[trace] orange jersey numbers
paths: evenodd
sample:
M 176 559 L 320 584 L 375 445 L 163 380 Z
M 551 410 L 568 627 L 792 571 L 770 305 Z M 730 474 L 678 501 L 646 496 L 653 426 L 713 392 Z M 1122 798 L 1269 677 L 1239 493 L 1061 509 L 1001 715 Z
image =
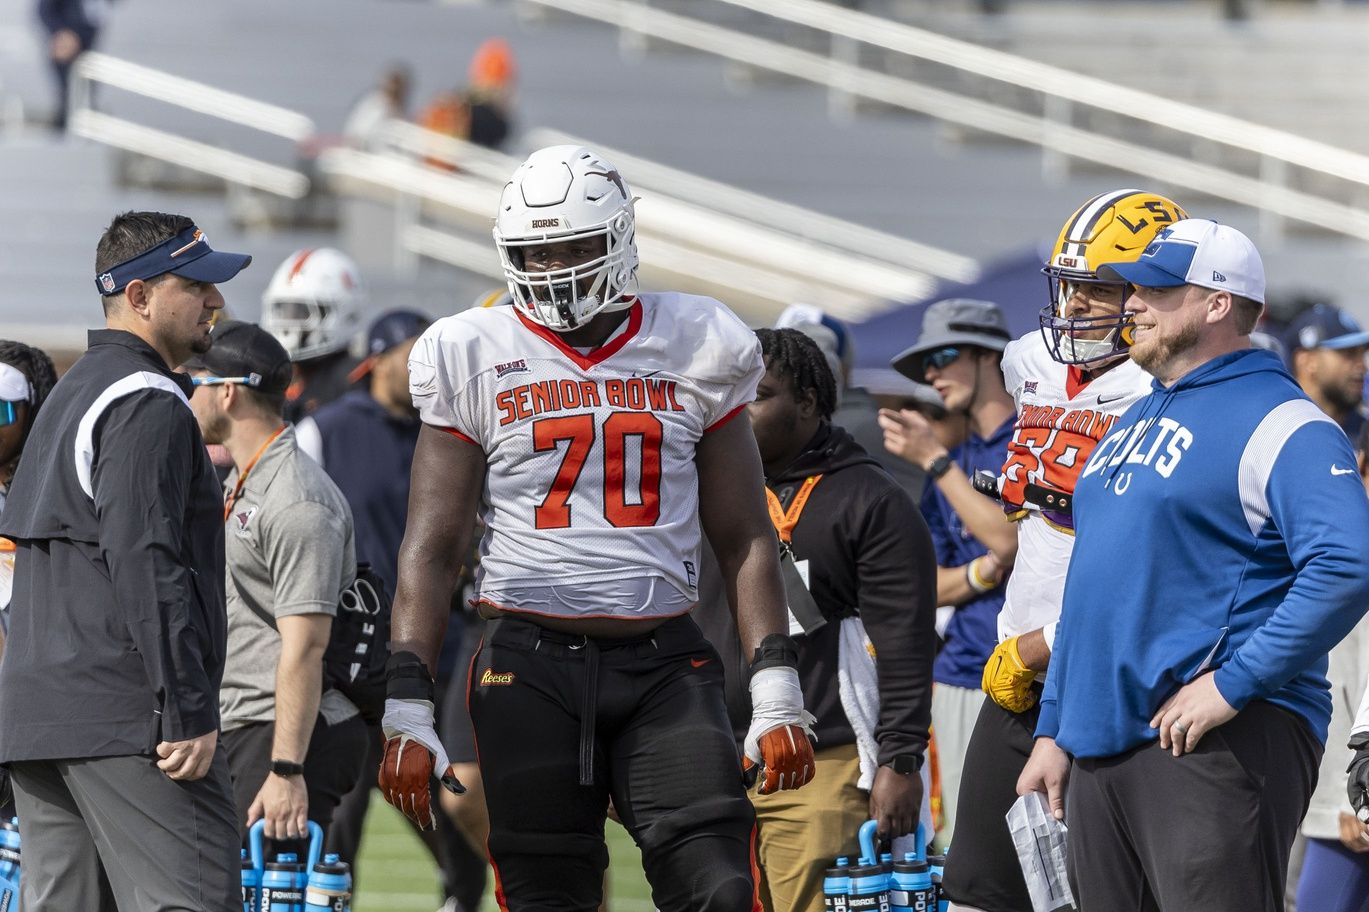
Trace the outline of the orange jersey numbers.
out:
M 662 424 L 654 414 L 643 412 L 612 412 L 602 425 L 603 491 L 603 515 L 611 525 L 620 528 L 653 526 L 660 516 Z M 596 431 L 593 414 L 537 419 L 532 424 L 535 452 L 557 449 L 564 442 L 565 447 L 561 462 L 549 490 L 534 512 L 535 527 L 539 529 L 569 528 L 572 524 L 572 508 L 570 500 L 595 441 Z M 636 477 L 635 491 L 628 491 L 631 475 Z

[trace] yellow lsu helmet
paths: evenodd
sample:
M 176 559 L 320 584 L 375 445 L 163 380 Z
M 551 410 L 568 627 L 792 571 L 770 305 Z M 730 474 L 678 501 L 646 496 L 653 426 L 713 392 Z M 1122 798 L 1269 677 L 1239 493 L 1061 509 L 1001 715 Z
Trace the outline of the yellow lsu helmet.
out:
M 1104 264 L 1136 261 L 1161 229 L 1189 215 L 1169 198 L 1137 189 L 1119 189 L 1095 196 L 1073 213 L 1063 226 L 1042 271 L 1048 280 L 1050 303 L 1040 311 L 1039 320 L 1043 337 L 1051 356 L 1060 363 L 1080 365 L 1098 364 L 1124 355 L 1131 342 L 1130 317 L 1123 311 L 1096 316 L 1071 316 L 1068 307 L 1080 283 L 1120 286 L 1119 300 L 1125 298 L 1126 283 L 1100 280 L 1097 269 Z

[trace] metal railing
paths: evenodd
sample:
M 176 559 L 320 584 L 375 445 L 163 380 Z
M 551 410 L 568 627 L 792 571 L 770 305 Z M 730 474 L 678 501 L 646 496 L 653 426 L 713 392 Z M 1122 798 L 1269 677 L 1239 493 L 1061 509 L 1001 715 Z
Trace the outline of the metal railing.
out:
M 296 200 L 309 192 L 310 179 L 299 170 L 154 128 L 123 117 L 93 109 L 92 85 L 100 84 L 297 143 L 315 135 L 314 121 L 300 113 L 97 52 L 84 53 L 73 67 L 70 90 L 69 131 L 73 134 L 180 167 L 220 178 L 231 184 L 252 188 Z
M 1056 161 L 1075 159 L 1117 169 L 1257 209 L 1265 231 L 1277 234 L 1286 218 L 1369 241 L 1369 213 L 1355 203 L 1369 198 L 1369 156 L 1096 78 L 817 0 L 694 0 L 690 16 L 651 7 L 641 0 L 522 0 L 529 4 L 593 19 L 620 28 L 628 44 L 640 45 L 642 36 L 824 86 L 836 96 L 852 96 L 930 116 L 944 122 L 1036 145 Z M 828 55 L 701 20 L 698 12 L 710 3 L 739 7 L 785 24 L 808 28 L 828 37 Z M 859 63 L 861 46 L 905 57 L 924 69 L 939 67 L 955 76 L 956 91 L 932 79 L 898 76 Z M 1125 139 L 1117 131 L 1075 123 L 1097 114 L 1132 122 L 1146 131 L 1144 140 Z
M 888 301 L 929 295 L 939 279 L 968 280 L 979 274 L 975 261 L 785 204 L 609 150 L 604 152 L 632 175 L 633 185 L 644 194 L 637 204 L 637 227 L 644 270 L 658 270 L 701 291 L 713 288 L 733 302 L 741 295 L 767 312 L 797 300 L 819 300 L 836 315 L 857 319 L 886 306 Z M 500 192 L 519 162 L 515 158 L 395 120 L 383 128 L 374 152 L 334 148 L 320 157 L 319 168 L 342 190 L 392 202 L 399 217 L 395 261 L 398 268 L 412 268 L 415 256 L 424 256 L 502 278 L 487 232 Z M 479 242 L 427 221 L 481 228 Z M 532 137 L 536 144 L 574 141 L 572 137 L 537 130 Z
M 552 129 L 537 129 L 529 132 L 527 139 L 535 147 L 565 143 L 591 146 L 633 177 L 633 186 L 660 190 L 680 199 L 707 199 L 711 209 L 741 218 L 887 264 L 898 264 L 952 282 L 972 282 L 980 275 L 980 265 L 971 258 L 803 208 L 656 163 L 598 143 Z

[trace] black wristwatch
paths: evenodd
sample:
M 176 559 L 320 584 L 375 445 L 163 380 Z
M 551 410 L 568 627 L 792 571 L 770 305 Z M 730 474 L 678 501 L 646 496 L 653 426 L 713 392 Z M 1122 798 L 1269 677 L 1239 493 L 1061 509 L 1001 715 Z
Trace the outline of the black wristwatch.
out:
M 894 756 L 889 763 L 885 764 L 895 772 L 903 775 L 914 774 L 920 771 L 924 761 L 924 755 L 919 753 L 912 753 Z
M 282 777 L 301 776 L 305 773 L 303 764 L 279 759 L 272 759 L 270 765 L 270 772 Z
M 928 478 L 933 481 L 937 480 L 945 474 L 950 468 L 953 463 L 953 461 L 949 453 L 943 453 L 931 462 L 926 471 Z

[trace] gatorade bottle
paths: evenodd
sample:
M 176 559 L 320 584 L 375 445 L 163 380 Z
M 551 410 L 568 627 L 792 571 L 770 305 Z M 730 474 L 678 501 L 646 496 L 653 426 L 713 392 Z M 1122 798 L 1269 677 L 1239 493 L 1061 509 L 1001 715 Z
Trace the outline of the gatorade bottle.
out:
M 950 903 L 948 898 L 944 894 L 941 887 L 945 861 L 945 856 L 934 855 L 927 858 L 930 869 L 937 912 L 948 912 Z
M 850 886 L 849 863 L 848 858 L 843 856 L 836 859 L 835 866 L 826 870 L 823 884 L 824 898 L 824 912 L 847 912 Z
M 861 858 L 865 864 L 850 870 L 851 884 L 848 902 L 849 912 L 889 912 L 888 877 L 878 863 L 869 863 L 869 859 Z
M 306 879 L 305 866 L 299 862 L 296 853 L 282 853 L 277 855 L 276 861 L 265 866 L 260 891 L 260 912 L 304 912 L 303 902 Z
M 914 853 L 906 853 L 904 861 L 895 863 L 890 888 L 890 901 L 893 912 L 935 912 L 935 902 L 929 865 L 924 861 L 918 860 Z
M 241 854 L 241 868 L 243 912 L 259 912 L 259 893 L 261 882 L 262 871 L 256 867 L 252 858 L 247 849 L 242 849 Z
M 340 860 L 337 854 L 330 853 L 323 858 L 322 862 L 314 866 L 306 887 L 304 912 L 350 912 L 351 886 L 350 866 Z

